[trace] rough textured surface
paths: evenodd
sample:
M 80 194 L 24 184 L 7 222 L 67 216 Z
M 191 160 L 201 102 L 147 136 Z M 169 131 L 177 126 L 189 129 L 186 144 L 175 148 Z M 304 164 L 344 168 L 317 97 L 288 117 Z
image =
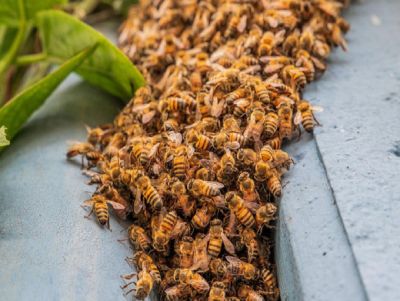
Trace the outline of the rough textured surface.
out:
M 86 135 L 84 124 L 94 125 L 111 121 L 118 110 L 118 102 L 81 82 L 74 76 L 70 77 L 18 136 L 9 148 L 3 152 L 0 158 L 0 293 L 2 300 L 125 300 L 119 287 L 121 283 L 119 276 L 132 271 L 123 259 L 132 254 L 127 244 L 119 244 L 116 240 L 125 236 L 121 231 L 124 227 L 112 220 L 111 225 L 112 232 L 99 227 L 93 215 L 90 220 L 83 217 L 88 213 L 79 207 L 82 201 L 89 198 L 91 187 L 85 185 L 86 178 L 80 175 L 79 160 L 75 163 L 69 162 L 65 159 L 66 141 L 83 139 Z
M 344 16 L 352 23 L 352 29 L 347 37 L 349 41 L 349 52 L 345 54 L 336 50 L 330 60 L 328 71 L 321 80 L 312 85 L 307 91 L 306 97 L 325 108 L 325 113 L 318 115 L 323 127 L 316 129 L 317 151 L 322 163 L 308 170 L 307 165 L 316 165 L 315 147 L 302 147 L 294 145 L 289 150 L 308 156 L 300 161 L 287 178 L 290 182 L 286 188 L 282 201 L 278 248 L 283 259 L 290 259 L 281 266 L 281 282 L 284 297 L 289 296 L 289 300 L 399 300 L 400 237 L 400 171 L 400 44 L 397 38 L 400 27 L 400 2 L 395 0 L 379 1 L 370 0 L 354 2 Z M 313 204 L 307 205 L 306 198 Z M 290 271 L 295 273 L 290 279 Z M 331 188 L 331 194 L 326 194 Z
M 285 149 L 293 155 L 296 163 L 290 173 L 285 178 L 284 183 L 287 183 L 280 204 L 280 216 L 277 235 L 277 255 L 279 276 L 282 295 L 282 300 L 349 300 L 360 301 L 366 299 L 364 291 L 344 228 L 342 224 L 328 183 L 325 176 L 324 168 L 319 160 L 315 142 L 310 135 L 305 135 L 301 142 L 292 144 Z
M 354 4 L 345 14 L 352 24 L 352 30 L 348 35 L 350 50 L 346 55 L 338 51 L 333 54 L 328 71 L 323 78 L 308 89 L 306 96 L 324 107 L 326 111 L 318 116 L 323 126 L 317 129 L 315 141 L 305 134 L 302 141 L 287 148 L 294 156 L 297 163 L 286 178 L 287 183 L 282 200 L 277 244 L 280 280 L 284 300 L 400 300 L 399 279 L 400 221 L 400 133 L 400 44 L 396 38 L 400 29 L 400 1 L 394 0 L 379 1 L 370 0 Z M 131 254 L 129 247 L 116 243 L 123 226 L 111 221 L 112 232 L 100 229 L 94 220 L 86 220 L 79 204 L 88 197 L 88 187 L 75 164 L 69 163 L 64 159 L 67 140 L 85 139 L 84 122 L 93 125 L 110 121 L 118 109 L 117 102 L 71 77 L 46 104 L 0 157 L 0 294 L 4 300 L 125 300 L 119 288 L 119 275 L 131 271 L 122 258 Z M 380 18 L 381 26 L 373 25 L 371 18 L 373 14 Z

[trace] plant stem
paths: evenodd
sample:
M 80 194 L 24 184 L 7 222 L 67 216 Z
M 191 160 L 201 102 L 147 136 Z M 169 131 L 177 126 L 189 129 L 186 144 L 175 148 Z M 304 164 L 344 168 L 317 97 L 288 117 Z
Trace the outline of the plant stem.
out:
M 25 55 L 17 57 L 16 62 L 17 65 L 25 65 L 40 62 L 46 59 L 47 58 L 47 54 L 45 53 L 36 53 L 38 54 L 33 54 Z
M 26 33 L 27 27 L 25 14 L 25 10 L 23 2 L 23 0 L 18 0 L 19 7 L 21 18 L 19 25 L 18 32 L 10 48 L 0 61 L 0 75 L 4 74 L 9 66 L 10 65 L 12 64 L 20 48 L 20 47 L 24 40 Z

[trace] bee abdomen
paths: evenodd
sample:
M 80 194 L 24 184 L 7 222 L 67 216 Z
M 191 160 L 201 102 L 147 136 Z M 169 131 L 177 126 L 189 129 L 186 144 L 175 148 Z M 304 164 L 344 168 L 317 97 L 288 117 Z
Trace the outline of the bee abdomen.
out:
M 160 226 L 160 229 L 165 232 L 168 233 L 172 231 L 175 225 L 177 220 L 177 216 L 176 212 L 169 212 L 164 218 Z
M 173 168 L 174 176 L 175 176 L 180 180 L 184 180 L 186 176 L 186 165 L 185 158 L 183 157 L 175 157 L 173 161 Z
M 267 181 L 267 185 L 268 189 L 274 196 L 275 197 L 280 197 L 282 193 L 282 188 L 280 179 L 276 176 L 271 176 Z
M 94 208 L 96 216 L 98 220 L 101 225 L 104 225 L 108 223 L 109 217 L 108 208 L 106 204 L 95 204 L 95 208 Z
M 154 210 L 160 210 L 163 204 L 162 200 L 156 189 L 153 187 L 149 187 L 144 191 L 144 195 L 146 199 L 150 205 Z
M 222 239 L 210 239 L 208 247 L 208 253 L 212 256 L 216 258 L 219 254 L 221 250 L 222 246 Z
M 253 215 L 251 213 L 247 208 L 242 208 L 242 210 L 237 211 L 236 216 L 237 214 L 237 217 L 240 222 L 241 223 L 247 227 L 251 227 L 255 224 L 255 220 Z
M 196 150 L 197 149 L 204 150 L 208 150 L 210 148 L 211 142 L 210 138 L 204 135 L 201 135 L 195 145 Z
M 310 133 L 313 132 L 314 124 L 313 118 L 310 113 L 306 112 L 304 112 L 302 118 L 302 123 L 303 127 L 306 131 Z

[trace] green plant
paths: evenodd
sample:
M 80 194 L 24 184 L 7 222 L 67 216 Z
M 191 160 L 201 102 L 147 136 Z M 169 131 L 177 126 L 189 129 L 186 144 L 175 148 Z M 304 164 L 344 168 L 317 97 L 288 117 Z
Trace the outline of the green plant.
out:
M 1 137 L 12 139 L 29 116 L 44 103 L 46 99 L 65 78 L 68 74 L 74 70 L 90 83 L 125 101 L 131 97 L 136 89 L 145 83 L 143 76 L 123 53 L 98 32 L 78 19 L 59 10 L 53 9 L 65 4 L 67 0 L 0 0 L 0 100 L 7 100 L 7 94 L 16 94 L 0 108 L 0 146 L 4 142 Z M 18 71 L 32 64 L 43 64 L 39 78 L 36 82 L 24 79 L 19 75 Z M 11 73 L 15 75 L 12 82 L 19 82 L 24 89 L 20 91 L 7 80 Z M 26 43 L 31 37 L 32 32 L 37 33 L 35 43 L 40 47 L 26 47 L 34 43 Z M 49 67 L 54 64 L 61 65 L 57 70 L 47 75 Z M 4 125 L 7 129 L 7 138 L 5 134 Z

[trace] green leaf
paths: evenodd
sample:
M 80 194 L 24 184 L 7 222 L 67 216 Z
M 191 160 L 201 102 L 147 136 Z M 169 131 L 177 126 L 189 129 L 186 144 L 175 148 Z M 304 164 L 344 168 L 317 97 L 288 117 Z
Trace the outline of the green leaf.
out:
M 77 19 L 63 12 L 59 11 L 50 10 L 41 12 L 37 15 L 37 23 L 44 51 L 47 55 L 49 60 L 56 63 L 63 62 L 77 52 L 90 45 L 98 42 L 98 47 L 92 56 L 81 65 L 77 70 L 80 75 L 90 83 L 101 88 L 114 95 L 126 101 L 130 99 L 137 88 L 145 84 L 145 80 L 139 71 L 121 51 L 98 32 Z
M 0 128 L 0 147 L 9 145 L 10 143 L 8 139 L 7 141 L 6 132 L 5 134 L 6 127 L 2 126 Z
M 0 47 L 0 58 L 3 57 L 3 56 L 10 47 L 12 44 L 18 31 L 19 30 L 15 28 L 11 28 L 4 25 L 0 25 L 0 42 L 1 40 Z
M 19 9 L 19 0 L 0 0 L 0 23 L 9 25 L 7 26 L 17 27 L 19 26 L 19 22 L 21 19 L 32 20 L 39 11 L 56 7 L 64 4 L 68 2 L 68 0 L 20 0 L 23 2 L 25 9 L 25 17 L 21 16 Z
M 16 96 L 4 106 L 0 110 L 0 126 L 6 126 L 8 130 L 8 138 L 11 140 L 17 133 L 21 127 L 33 113 L 35 111 L 44 103 L 46 99 L 67 76 L 70 73 L 74 70 L 92 54 L 96 50 L 97 45 L 92 46 L 92 47 L 85 49 L 74 56 L 58 68 L 58 69 L 41 80 L 37 82 Z

